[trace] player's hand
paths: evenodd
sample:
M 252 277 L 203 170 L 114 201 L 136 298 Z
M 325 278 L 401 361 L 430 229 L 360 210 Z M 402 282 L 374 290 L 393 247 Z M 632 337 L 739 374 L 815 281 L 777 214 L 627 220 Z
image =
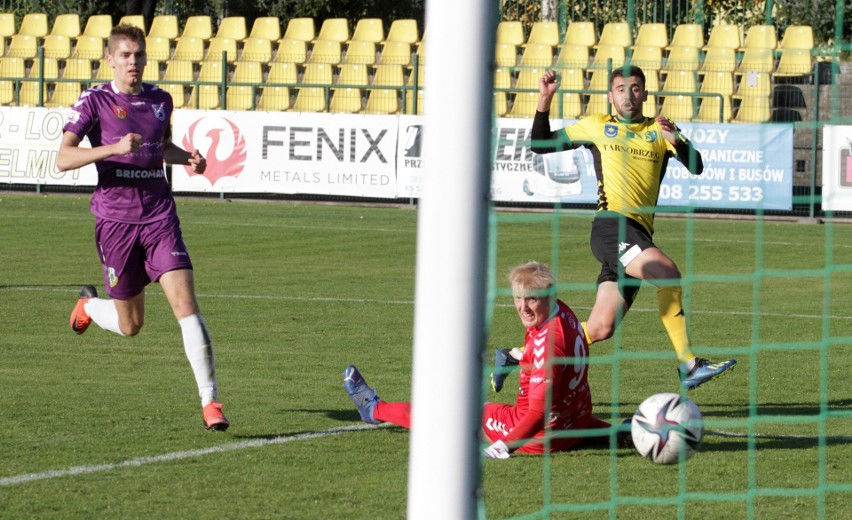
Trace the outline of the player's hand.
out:
M 675 123 L 666 117 L 662 116 L 657 116 L 655 119 L 660 126 L 663 132 L 663 136 L 672 144 L 674 145 L 683 140 L 682 136 L 680 134 L 680 130 Z
M 553 96 L 559 87 L 559 82 L 556 73 L 552 70 L 546 70 L 543 74 L 540 80 L 539 87 L 539 91 L 542 96 Z
M 142 144 L 142 137 L 140 134 L 132 133 L 127 133 L 121 140 L 116 143 L 116 151 L 115 155 L 124 155 L 137 152 L 140 148 Z
M 206 169 L 206 160 L 196 148 L 190 156 L 187 163 L 195 174 L 203 174 Z
M 509 458 L 510 454 L 507 445 L 503 441 L 499 440 L 494 443 L 486 448 L 483 453 L 485 458 L 490 459 L 505 459 Z

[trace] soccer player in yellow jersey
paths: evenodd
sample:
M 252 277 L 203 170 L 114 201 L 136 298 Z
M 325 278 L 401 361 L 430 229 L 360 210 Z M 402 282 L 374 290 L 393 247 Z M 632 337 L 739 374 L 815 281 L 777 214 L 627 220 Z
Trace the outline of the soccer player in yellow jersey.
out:
M 590 244 L 593 252 L 602 265 L 595 302 L 584 328 L 589 344 L 610 338 L 621 319 L 633 302 L 642 279 L 656 286 L 660 317 L 679 359 L 678 371 L 682 387 L 692 389 L 732 369 L 737 361 L 712 362 L 694 355 L 690 348 L 682 302 L 681 275 L 675 262 L 653 243 L 654 217 L 660 187 L 669 157 L 676 157 L 692 174 L 700 175 L 704 167 L 700 154 L 671 121 L 663 117 L 651 118 L 643 116 L 643 104 L 647 98 L 644 73 L 635 65 L 613 70 L 608 96 L 616 115 L 592 115 L 557 131 L 550 131 L 549 114 L 552 100 L 558 89 L 558 78 L 552 70 L 542 74 L 539 86 L 540 96 L 532 128 L 532 150 L 537 153 L 548 153 L 586 146 L 593 154 L 598 186 L 598 211 L 592 225 Z M 619 269 L 623 269 L 625 279 L 619 284 Z

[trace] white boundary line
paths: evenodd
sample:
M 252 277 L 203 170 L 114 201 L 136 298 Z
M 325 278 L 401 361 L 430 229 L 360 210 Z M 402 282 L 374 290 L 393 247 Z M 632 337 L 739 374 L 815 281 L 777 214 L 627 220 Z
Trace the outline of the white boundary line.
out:
M 221 453 L 288 443 L 296 441 L 307 440 L 349 432 L 381 428 L 391 423 L 377 426 L 364 424 L 332 428 L 321 431 L 279 436 L 268 439 L 257 439 L 193 450 L 177 451 L 156 456 L 140 457 L 117 463 L 75 466 L 66 469 L 24 474 L 8 477 L 0 478 L 0 487 L 7 487 L 42 480 L 109 471 L 116 469 L 141 466 L 154 463 L 175 461 L 217 453 Z

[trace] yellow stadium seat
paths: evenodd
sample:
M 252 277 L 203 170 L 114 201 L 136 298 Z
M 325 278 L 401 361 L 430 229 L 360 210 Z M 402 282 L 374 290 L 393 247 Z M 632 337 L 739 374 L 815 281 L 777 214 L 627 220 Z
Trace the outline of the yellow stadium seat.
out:
M 55 35 L 62 35 L 71 38 L 75 38 L 81 35 L 81 31 L 80 18 L 79 14 L 62 14 L 56 16 L 50 34 Z
M 417 20 L 413 19 L 397 19 L 392 22 L 386 38 L 386 42 L 398 42 L 411 44 L 415 44 L 418 40 L 419 34 Z
M 731 48 L 719 47 L 707 47 L 704 59 L 700 68 L 701 72 L 734 72 L 737 66 L 736 55 L 736 50 Z
M 384 32 L 383 21 L 378 18 L 362 18 L 357 21 L 356 25 L 351 37 L 348 41 L 367 41 L 376 44 L 384 41 Z
M 341 61 L 341 42 L 334 40 L 317 40 L 314 45 L 306 63 L 323 63 L 333 65 L 339 64 Z
M 616 46 L 629 47 L 633 45 L 631 29 L 627 23 L 619 22 L 610 22 L 605 24 L 598 41 L 595 47 L 606 46 Z
M 281 86 L 264 86 L 257 104 L 256 110 L 263 111 L 284 111 L 289 110 L 291 102 L 290 99 L 290 88 Z
M 408 66 L 412 64 L 411 53 L 411 44 L 407 42 L 395 41 L 386 41 L 382 49 L 379 60 L 379 64 L 392 64 Z
M 270 65 L 266 82 L 272 84 L 296 84 L 298 80 L 298 72 L 297 67 L 294 63 L 279 62 L 275 62 Z
M 60 34 L 50 34 L 45 37 L 43 45 L 44 55 L 46 58 L 65 59 L 69 58 L 71 55 L 71 41 L 68 36 Z
M 739 49 L 741 46 L 741 34 L 742 30 L 740 26 L 735 24 L 722 24 L 713 26 L 711 30 L 710 36 L 704 49 L 705 51 L 709 48 L 716 47 L 734 49 Z
M 675 28 L 669 47 L 690 47 L 703 48 L 704 44 L 703 27 L 698 24 L 678 24 Z
M 738 66 L 737 73 L 741 74 L 749 71 L 762 72 L 772 72 L 774 69 L 774 64 L 773 49 L 752 47 L 745 50 L 743 57 Z
M 98 81 L 103 83 L 111 81 L 114 79 L 114 71 L 110 66 L 106 57 L 99 60 L 97 71 L 94 79 Z M 151 60 L 149 60 L 145 70 L 146 74 Z
M 697 85 L 696 74 L 692 71 L 670 71 L 666 76 L 664 87 L 664 90 L 668 92 L 676 92 L 691 93 L 697 91 Z
M 567 27 L 563 41 L 563 45 L 582 45 L 590 48 L 597 44 L 597 40 L 594 23 L 589 21 L 572 21 Z
M 33 36 L 37 38 L 42 38 L 47 35 L 49 31 L 47 14 L 42 13 L 30 13 L 25 15 L 16 34 Z
M 508 97 L 506 92 L 494 92 L 493 108 L 495 117 L 504 117 L 508 112 Z M 411 113 L 411 110 L 408 110 L 408 113 Z
M 556 67 L 559 68 L 586 69 L 589 65 L 590 52 L 588 46 L 581 44 L 575 44 L 565 43 L 560 50 L 556 62 Z
M 754 25 L 749 27 L 746 33 L 744 45 L 739 50 L 756 49 L 774 49 L 777 47 L 776 28 L 772 25 Z
M 552 47 L 555 47 L 559 45 L 559 27 L 557 22 L 548 22 L 540 21 L 538 22 L 534 22 L 526 43 L 528 45 L 548 45 Z
M 399 65 L 378 65 L 375 69 L 375 73 L 372 82 L 373 85 L 388 86 L 393 86 L 400 87 L 404 86 L 404 78 L 403 67 Z
M 263 38 L 272 41 L 276 41 L 281 39 L 281 27 L 279 18 L 276 16 L 269 16 L 256 18 L 249 34 L 249 38 Z
M 99 36 L 93 35 L 86 35 L 84 34 L 77 39 L 73 54 L 74 57 L 92 60 L 98 60 L 105 56 L 104 39 Z
M 756 72 L 752 71 L 741 75 L 739 81 L 735 95 L 733 97 L 736 99 L 747 97 L 769 97 L 771 94 L 771 80 L 769 72 Z
M 324 20 L 322 24 L 318 35 L 315 41 L 324 40 L 336 41 L 342 43 L 343 43 L 349 40 L 349 29 L 348 20 L 345 18 L 330 18 Z
M 613 114 L 614 111 L 609 103 L 607 94 L 590 94 L 589 97 L 584 114 L 586 116 L 597 114 Z
M 7 57 L 0 57 L 0 77 L 5 78 L 14 78 L 23 79 L 25 76 L 25 66 L 24 59 L 20 58 L 5 56 Z M 0 104 L 5 105 L 10 105 L 15 103 L 15 81 L 10 79 L 0 80 Z
M 239 42 L 244 41 L 248 36 L 245 16 L 230 16 L 222 19 L 216 33 L 216 37 L 221 37 L 230 38 Z
M 93 15 L 88 18 L 83 32 L 83 36 L 95 36 L 105 40 L 108 38 L 113 27 L 112 16 L 110 15 Z
M 373 65 L 376 61 L 376 46 L 375 42 L 369 41 L 354 40 L 349 43 L 345 56 L 341 62 L 351 64 L 358 64 Z M 316 51 L 316 46 L 314 50 Z
M 507 44 L 517 46 L 519 46 L 525 43 L 523 27 L 522 23 L 518 21 L 502 21 L 498 23 L 496 35 L 496 44 Z
M 158 83 L 160 80 L 160 68 L 161 61 L 154 59 L 148 59 L 146 66 L 143 73 L 143 81 L 149 83 Z
M 205 15 L 189 16 L 184 23 L 184 28 L 178 41 L 190 38 L 206 41 L 212 38 L 212 21 L 210 16 Z
M 505 116 L 511 118 L 532 118 L 535 114 L 538 102 L 539 94 L 530 92 L 518 92 L 514 94 L 514 98 L 510 110 Z
M 624 65 L 625 61 L 625 50 L 624 46 L 614 45 L 608 46 L 599 46 L 596 48 L 594 57 L 590 68 L 597 69 L 607 69 L 610 63 L 613 69 Z
M 704 97 L 700 98 L 700 105 L 698 115 L 692 120 L 697 122 L 716 123 L 722 122 L 723 123 L 730 121 L 732 110 L 731 95 L 723 95 L 721 103 L 718 97 Z
M 643 104 L 643 116 L 648 117 L 656 117 L 658 113 L 656 96 L 649 94 Z
M 238 62 L 235 67 L 232 82 L 227 88 L 226 95 L 226 105 L 228 110 L 250 110 L 255 106 L 256 88 L 263 83 L 263 73 L 261 64 L 256 62 Z
M 395 89 L 370 89 L 368 92 L 367 102 L 363 112 L 370 114 L 397 114 L 401 112 L 401 105 L 399 99 L 399 91 Z
M 0 13 L 0 39 L 9 38 L 17 32 L 15 22 L 15 17 L 14 13 Z
M 171 94 L 175 108 L 183 108 L 186 104 L 186 88 L 189 82 L 194 81 L 194 71 L 193 62 L 184 60 L 170 60 L 166 65 L 164 75 L 161 82 L 158 86 Z
M 669 95 L 664 98 L 659 114 L 674 121 L 679 121 L 686 122 L 691 121 L 694 115 L 693 98 L 689 96 L 679 95 Z
M 293 106 L 290 110 L 294 112 L 325 112 L 327 105 L 326 99 L 327 93 L 327 89 L 319 87 L 299 87 Z
M 496 43 L 495 48 L 495 64 L 499 67 L 514 67 L 517 63 L 517 49 L 516 45 L 509 43 Z
M 494 89 L 508 89 L 512 87 L 512 74 L 510 69 L 506 68 L 496 68 L 494 72 Z
M 318 63 L 307 63 L 305 67 L 301 82 L 302 84 L 311 85 L 331 85 L 333 82 L 332 66 L 328 64 Z
M 179 34 L 179 28 L 177 16 L 173 15 L 158 15 L 153 18 L 150 30 L 147 37 L 162 38 L 169 40 L 174 40 L 178 38 Z
M 205 52 L 204 40 L 199 37 L 189 36 L 182 36 L 177 42 L 172 58 L 174 60 L 199 62 L 204 58 Z M 184 33 L 187 32 L 185 28 Z
M 589 89 L 591 90 L 608 92 L 610 85 L 610 74 L 605 70 L 594 70 L 591 75 L 589 83 Z
M 80 83 L 69 81 L 62 81 L 55 84 L 50 100 L 44 106 L 55 107 L 66 107 L 71 106 L 78 100 L 84 86 Z M 65 61 L 65 66 L 62 75 L 62 80 L 76 80 L 87 81 L 92 78 L 92 65 L 90 60 L 81 58 L 72 58 Z
M 290 63 L 301 64 L 307 62 L 307 45 L 306 41 L 299 39 L 291 39 L 285 38 L 278 41 L 277 50 L 273 61 L 280 63 Z
M 697 71 L 699 68 L 699 49 L 695 47 L 681 47 L 679 46 L 670 48 L 666 63 L 662 70 L 665 71 Z
M 717 93 L 730 96 L 734 93 L 734 85 L 733 74 L 730 72 L 709 72 L 704 75 L 701 85 L 700 92 L 707 93 Z
M 48 101 L 49 97 L 48 81 L 59 79 L 59 67 L 58 60 L 51 58 L 45 58 L 44 63 L 43 74 L 40 68 L 38 60 L 34 61 L 32 69 L 29 75 L 30 81 L 22 82 L 19 93 L 18 106 L 42 106 Z M 41 98 L 39 98 L 39 84 L 38 80 L 41 75 L 42 81 Z
M 553 46 L 546 44 L 527 44 L 524 48 L 520 61 L 520 66 L 533 67 L 550 67 L 553 63 Z
M 340 66 L 336 84 L 340 85 L 366 87 L 369 83 L 369 74 L 367 65 L 361 64 L 344 64 Z
M 751 96 L 742 98 L 732 122 L 737 123 L 749 123 L 754 124 L 767 122 L 771 119 L 770 98 L 767 96 Z
M 146 37 L 146 49 L 148 60 L 154 59 L 152 60 L 164 61 L 170 59 L 171 49 L 170 40 L 164 37 L 156 36 L 149 36 Z
M 580 117 L 583 111 L 581 94 L 576 92 L 566 92 L 562 94 L 562 102 L 561 113 L 558 105 L 554 105 L 554 113 L 558 117 L 572 119 Z M 560 88 L 563 90 L 574 91 L 585 90 L 585 83 L 584 72 L 580 69 L 562 69 L 561 74 Z
M 193 86 L 190 97 L 190 107 L 201 109 L 217 109 L 221 107 L 221 94 L 219 86 L 211 84 L 207 85 L 200 84 Z M 227 68 L 223 68 L 221 63 L 216 61 L 207 61 L 203 63 L 199 72 L 198 82 L 221 83 L 223 74 L 227 74 Z
M 416 106 L 415 103 L 415 96 L 412 91 L 403 91 L 403 95 L 405 98 L 405 113 L 408 114 L 419 115 L 423 114 L 423 90 L 418 90 L 416 97 Z
M 659 71 L 662 67 L 663 62 L 662 51 L 662 47 L 645 45 L 639 46 L 635 45 L 632 50 L 632 54 L 630 59 L 630 63 L 640 67 L 646 75 L 651 71 Z
M 141 15 L 127 15 L 121 17 L 119 21 L 118 25 L 128 25 L 137 27 L 141 29 L 144 33 L 146 31 L 144 17 Z
M 635 46 L 649 46 L 661 48 L 667 47 L 669 42 L 668 37 L 668 29 L 665 23 L 643 23 L 639 28 L 635 42 L 632 44 Z
M 300 18 L 291 18 L 288 22 L 283 38 L 284 39 L 288 39 L 301 40 L 305 42 L 312 42 L 315 38 L 315 26 L 313 18 L 302 17 Z
M 361 89 L 348 87 L 333 89 L 329 106 L 329 112 L 334 113 L 357 113 L 361 111 L 362 107 L 362 94 Z
M 659 73 L 658 71 L 650 70 L 645 73 L 645 89 L 650 92 L 654 91 L 655 92 L 660 90 Z
M 210 39 L 204 61 L 213 61 L 222 62 L 223 52 L 226 57 L 226 62 L 231 63 L 236 62 L 238 51 L 237 41 L 230 38 L 218 36 Z M 178 44 L 183 41 L 183 39 L 181 39 Z
M 36 36 L 25 34 L 17 34 L 12 36 L 11 41 L 8 47 L 7 52 L 7 56 L 29 59 L 35 58 L 38 52 L 38 40 Z
M 272 59 L 272 42 L 264 38 L 249 38 L 245 40 L 241 54 L 240 61 L 251 61 L 261 63 L 269 63 Z
M 797 77 L 809 75 L 812 71 L 812 65 L 811 50 L 802 48 L 788 48 L 782 50 L 778 65 L 774 75 L 781 77 Z
M 811 26 L 803 25 L 790 25 L 785 30 L 780 45 L 780 49 L 784 50 L 789 49 L 804 49 L 811 50 L 814 46 L 813 31 Z

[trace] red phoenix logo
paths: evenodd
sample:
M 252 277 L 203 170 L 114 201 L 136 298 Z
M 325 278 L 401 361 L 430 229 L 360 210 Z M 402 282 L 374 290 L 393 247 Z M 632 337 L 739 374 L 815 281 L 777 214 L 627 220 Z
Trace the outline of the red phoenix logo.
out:
M 212 187 L 221 177 L 237 177 L 242 172 L 247 156 L 245 140 L 237 126 L 229 120 L 224 118 L 217 118 L 228 124 L 227 128 L 217 127 L 210 128 L 203 137 L 211 140 L 205 155 L 207 167 L 203 176 L 208 179 Z M 202 118 L 191 124 L 182 142 L 184 149 L 191 151 L 201 148 L 194 144 L 197 140 L 195 135 L 198 124 L 206 118 Z M 233 137 L 231 150 L 228 150 L 222 139 L 222 131 L 230 131 Z M 193 173 L 190 167 L 184 166 L 188 175 L 193 176 L 198 174 Z M 224 155 L 224 159 L 219 158 Z

